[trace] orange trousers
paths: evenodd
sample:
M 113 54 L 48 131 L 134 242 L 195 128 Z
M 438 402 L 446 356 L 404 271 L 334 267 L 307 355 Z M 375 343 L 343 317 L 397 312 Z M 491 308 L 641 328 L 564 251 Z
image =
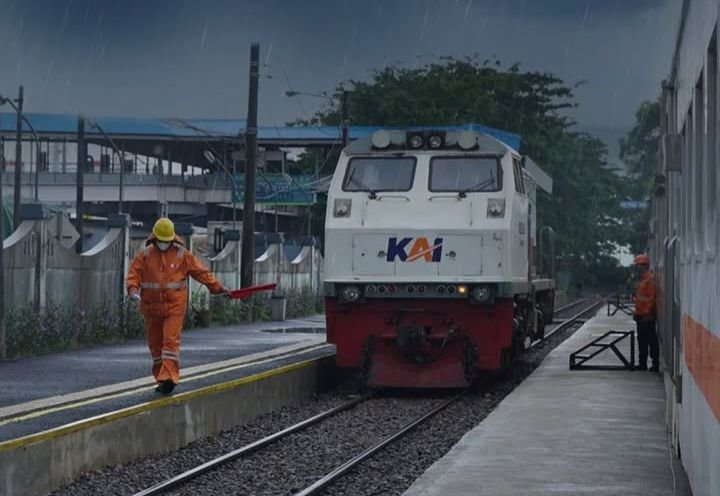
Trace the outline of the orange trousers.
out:
M 179 384 L 180 373 L 179 360 L 181 332 L 184 324 L 184 315 L 171 315 L 165 317 L 145 316 L 148 345 L 152 360 L 152 372 L 157 382 L 161 383 L 169 379 L 175 384 Z

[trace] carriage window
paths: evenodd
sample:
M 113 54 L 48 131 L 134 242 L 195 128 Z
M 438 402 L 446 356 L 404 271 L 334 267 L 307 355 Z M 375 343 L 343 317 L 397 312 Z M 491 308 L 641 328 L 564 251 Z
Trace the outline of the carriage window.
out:
M 430 169 L 429 191 L 434 192 L 453 192 L 457 191 L 476 192 L 483 192 L 500 191 L 502 187 L 502 171 L 498 157 L 474 157 L 436 157 L 431 160 Z
M 364 157 L 360 158 L 354 158 L 350 160 L 343 184 L 343 191 L 368 191 L 372 192 L 389 191 L 408 191 L 412 188 L 416 161 L 415 157 Z

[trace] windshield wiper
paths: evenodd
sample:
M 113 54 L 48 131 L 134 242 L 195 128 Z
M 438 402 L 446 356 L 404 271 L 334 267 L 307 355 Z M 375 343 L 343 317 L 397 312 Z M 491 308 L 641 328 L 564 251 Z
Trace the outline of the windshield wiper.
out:
M 376 191 L 366 185 L 361 181 L 354 176 L 352 176 L 349 182 L 357 184 L 359 187 L 368 192 L 368 195 L 370 199 L 376 199 L 377 197 Z
M 478 183 L 470 187 L 464 189 L 458 192 L 458 198 L 465 198 L 467 193 L 471 191 L 482 191 L 488 186 L 495 183 L 495 179 L 491 172 L 491 177 L 488 179 Z

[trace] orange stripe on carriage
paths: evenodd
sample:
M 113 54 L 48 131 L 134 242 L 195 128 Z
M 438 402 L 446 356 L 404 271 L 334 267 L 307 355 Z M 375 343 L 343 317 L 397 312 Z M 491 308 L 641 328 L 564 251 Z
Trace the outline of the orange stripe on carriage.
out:
M 720 338 L 693 319 L 686 313 L 683 317 L 683 342 L 685 361 L 696 383 L 703 393 L 707 402 L 716 418 L 720 423 Z

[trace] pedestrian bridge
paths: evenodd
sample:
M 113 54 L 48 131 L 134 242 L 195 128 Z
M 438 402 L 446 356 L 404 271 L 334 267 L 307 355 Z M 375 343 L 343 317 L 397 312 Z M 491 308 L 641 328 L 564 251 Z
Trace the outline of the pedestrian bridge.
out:
M 196 176 L 127 174 L 123 177 L 123 202 L 153 202 L 211 204 L 227 204 L 232 202 L 232 190 L 230 177 L 223 174 L 210 173 Z M 48 172 L 41 172 L 38 177 L 38 196 L 44 203 L 75 203 L 77 194 L 77 177 L 76 173 Z M 84 178 L 83 199 L 87 202 L 115 202 L 119 200 L 120 190 L 120 175 L 116 173 L 85 173 Z M 22 174 L 21 192 L 22 198 L 34 198 L 35 174 Z M 3 177 L 3 196 L 7 198 L 13 195 L 14 178 L 12 172 L 4 172 Z

